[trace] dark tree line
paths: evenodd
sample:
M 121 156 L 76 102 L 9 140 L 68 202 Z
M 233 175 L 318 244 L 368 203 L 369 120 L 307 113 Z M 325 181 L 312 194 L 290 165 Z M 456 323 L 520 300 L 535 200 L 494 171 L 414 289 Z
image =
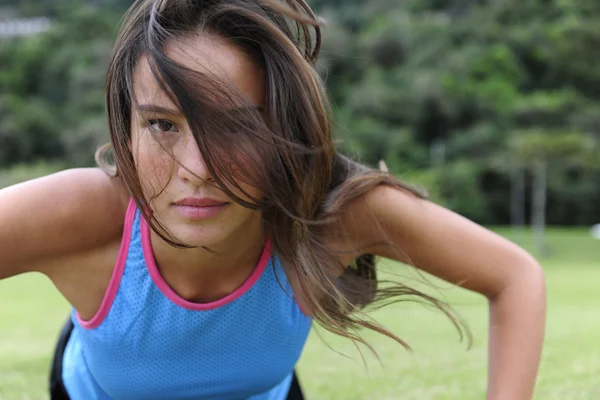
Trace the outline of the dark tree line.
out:
M 338 137 L 342 150 L 374 165 L 383 158 L 393 173 L 413 183 L 427 187 L 434 199 L 483 224 L 500 224 L 532 222 L 539 224 L 589 224 L 600 221 L 600 173 L 596 147 L 600 127 L 600 29 L 600 3 L 592 0 L 509 0 L 505 1 L 463 0 L 312 0 L 313 5 L 325 21 L 325 40 L 319 67 L 335 105 Z M 0 0 L 0 6 L 11 6 L 24 16 L 50 15 L 56 23 L 48 34 L 0 43 L 0 167 L 46 160 L 66 166 L 91 165 L 94 146 L 107 140 L 102 91 L 106 65 L 119 18 L 130 0 Z

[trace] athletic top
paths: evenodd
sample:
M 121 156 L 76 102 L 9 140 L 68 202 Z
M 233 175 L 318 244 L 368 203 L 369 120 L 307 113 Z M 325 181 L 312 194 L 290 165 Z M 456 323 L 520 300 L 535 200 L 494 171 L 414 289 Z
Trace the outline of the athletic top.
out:
M 310 330 L 312 319 L 303 314 L 293 296 L 291 286 L 278 260 L 270 255 L 270 243 L 266 244 L 258 264 L 244 284 L 231 294 L 215 302 L 199 304 L 183 300 L 168 286 L 157 269 L 150 241 L 150 229 L 132 200 L 127 211 L 122 244 L 114 272 L 99 310 L 91 320 L 83 321 L 73 309 L 72 318 L 75 326 L 64 353 L 62 379 L 72 400 L 116 399 L 120 400 L 237 399 L 268 400 L 284 400 L 289 390 L 294 368 L 300 356 Z

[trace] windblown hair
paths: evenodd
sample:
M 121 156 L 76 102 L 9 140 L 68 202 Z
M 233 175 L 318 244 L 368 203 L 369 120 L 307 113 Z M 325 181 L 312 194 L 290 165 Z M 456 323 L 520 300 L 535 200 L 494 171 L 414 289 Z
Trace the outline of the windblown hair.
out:
M 422 300 L 438 308 L 448 315 L 462 334 L 462 323 L 445 303 L 402 284 L 378 281 L 373 254 L 362 255 L 350 266 L 341 265 L 339 253 L 327 246 L 328 227 L 332 227 L 351 202 L 381 184 L 419 194 L 386 172 L 368 168 L 337 153 L 331 134 L 331 112 L 324 88 L 315 67 L 321 43 L 319 20 L 304 0 L 137 0 L 125 16 L 108 71 L 106 99 L 111 145 L 117 173 L 121 176 L 141 210 L 151 201 L 144 197 L 138 172 L 128 145 L 131 139 L 131 120 L 135 99 L 133 88 L 134 69 L 144 56 L 158 83 L 186 118 L 205 163 L 217 186 L 235 201 L 246 207 L 262 211 L 265 234 L 271 238 L 273 254 L 279 258 L 289 278 L 295 281 L 316 321 L 329 331 L 366 344 L 356 332 L 357 328 L 364 327 L 380 332 L 407 346 L 401 339 L 369 318 L 362 310 L 369 305 L 376 306 L 407 299 Z M 168 42 L 195 35 L 217 35 L 236 45 L 264 71 L 266 84 L 266 108 L 262 113 L 250 106 L 228 82 L 219 82 L 211 74 L 194 71 L 174 62 L 165 52 Z M 180 246 L 163 226 L 146 213 L 145 217 L 154 231 L 170 244 Z M 264 198 L 253 198 L 240 187 L 241 180 L 259 189 Z M 111 169 L 105 159 L 109 146 L 99 149 L 96 158 L 100 166 Z

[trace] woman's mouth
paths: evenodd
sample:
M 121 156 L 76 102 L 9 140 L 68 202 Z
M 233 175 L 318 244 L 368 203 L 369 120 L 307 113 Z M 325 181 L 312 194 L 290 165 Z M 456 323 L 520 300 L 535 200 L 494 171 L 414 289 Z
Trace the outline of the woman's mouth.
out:
M 210 198 L 190 197 L 179 201 L 173 204 L 176 211 L 185 218 L 194 219 L 206 219 L 214 216 L 226 208 L 226 206 L 230 203 Z

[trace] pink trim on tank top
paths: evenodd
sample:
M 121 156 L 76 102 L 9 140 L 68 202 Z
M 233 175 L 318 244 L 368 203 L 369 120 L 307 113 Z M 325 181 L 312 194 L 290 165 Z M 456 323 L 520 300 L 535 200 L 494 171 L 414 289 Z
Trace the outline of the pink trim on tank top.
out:
M 116 263 L 108 286 L 99 309 L 93 317 L 88 321 L 84 321 L 77 312 L 76 315 L 80 325 L 86 329 L 92 329 L 96 328 L 104 321 L 113 303 L 119 288 L 122 276 L 124 271 L 130 243 L 133 222 L 135 217 L 136 205 L 133 199 L 130 199 L 127 209 L 125 218 L 121 244 Z
M 212 310 L 221 307 L 234 301 L 246 293 L 258 280 L 264 271 L 269 261 L 271 254 L 271 248 L 270 241 L 266 241 L 264 248 L 258 263 L 251 274 L 240 287 L 228 295 L 220 299 L 213 302 L 203 303 L 197 303 L 191 302 L 180 297 L 165 281 L 158 270 L 154 256 L 150 236 L 150 229 L 146 221 L 142 219 L 141 224 L 142 244 L 144 256 L 149 273 L 155 284 L 166 297 L 175 304 L 186 309 L 198 311 L 203 311 Z

